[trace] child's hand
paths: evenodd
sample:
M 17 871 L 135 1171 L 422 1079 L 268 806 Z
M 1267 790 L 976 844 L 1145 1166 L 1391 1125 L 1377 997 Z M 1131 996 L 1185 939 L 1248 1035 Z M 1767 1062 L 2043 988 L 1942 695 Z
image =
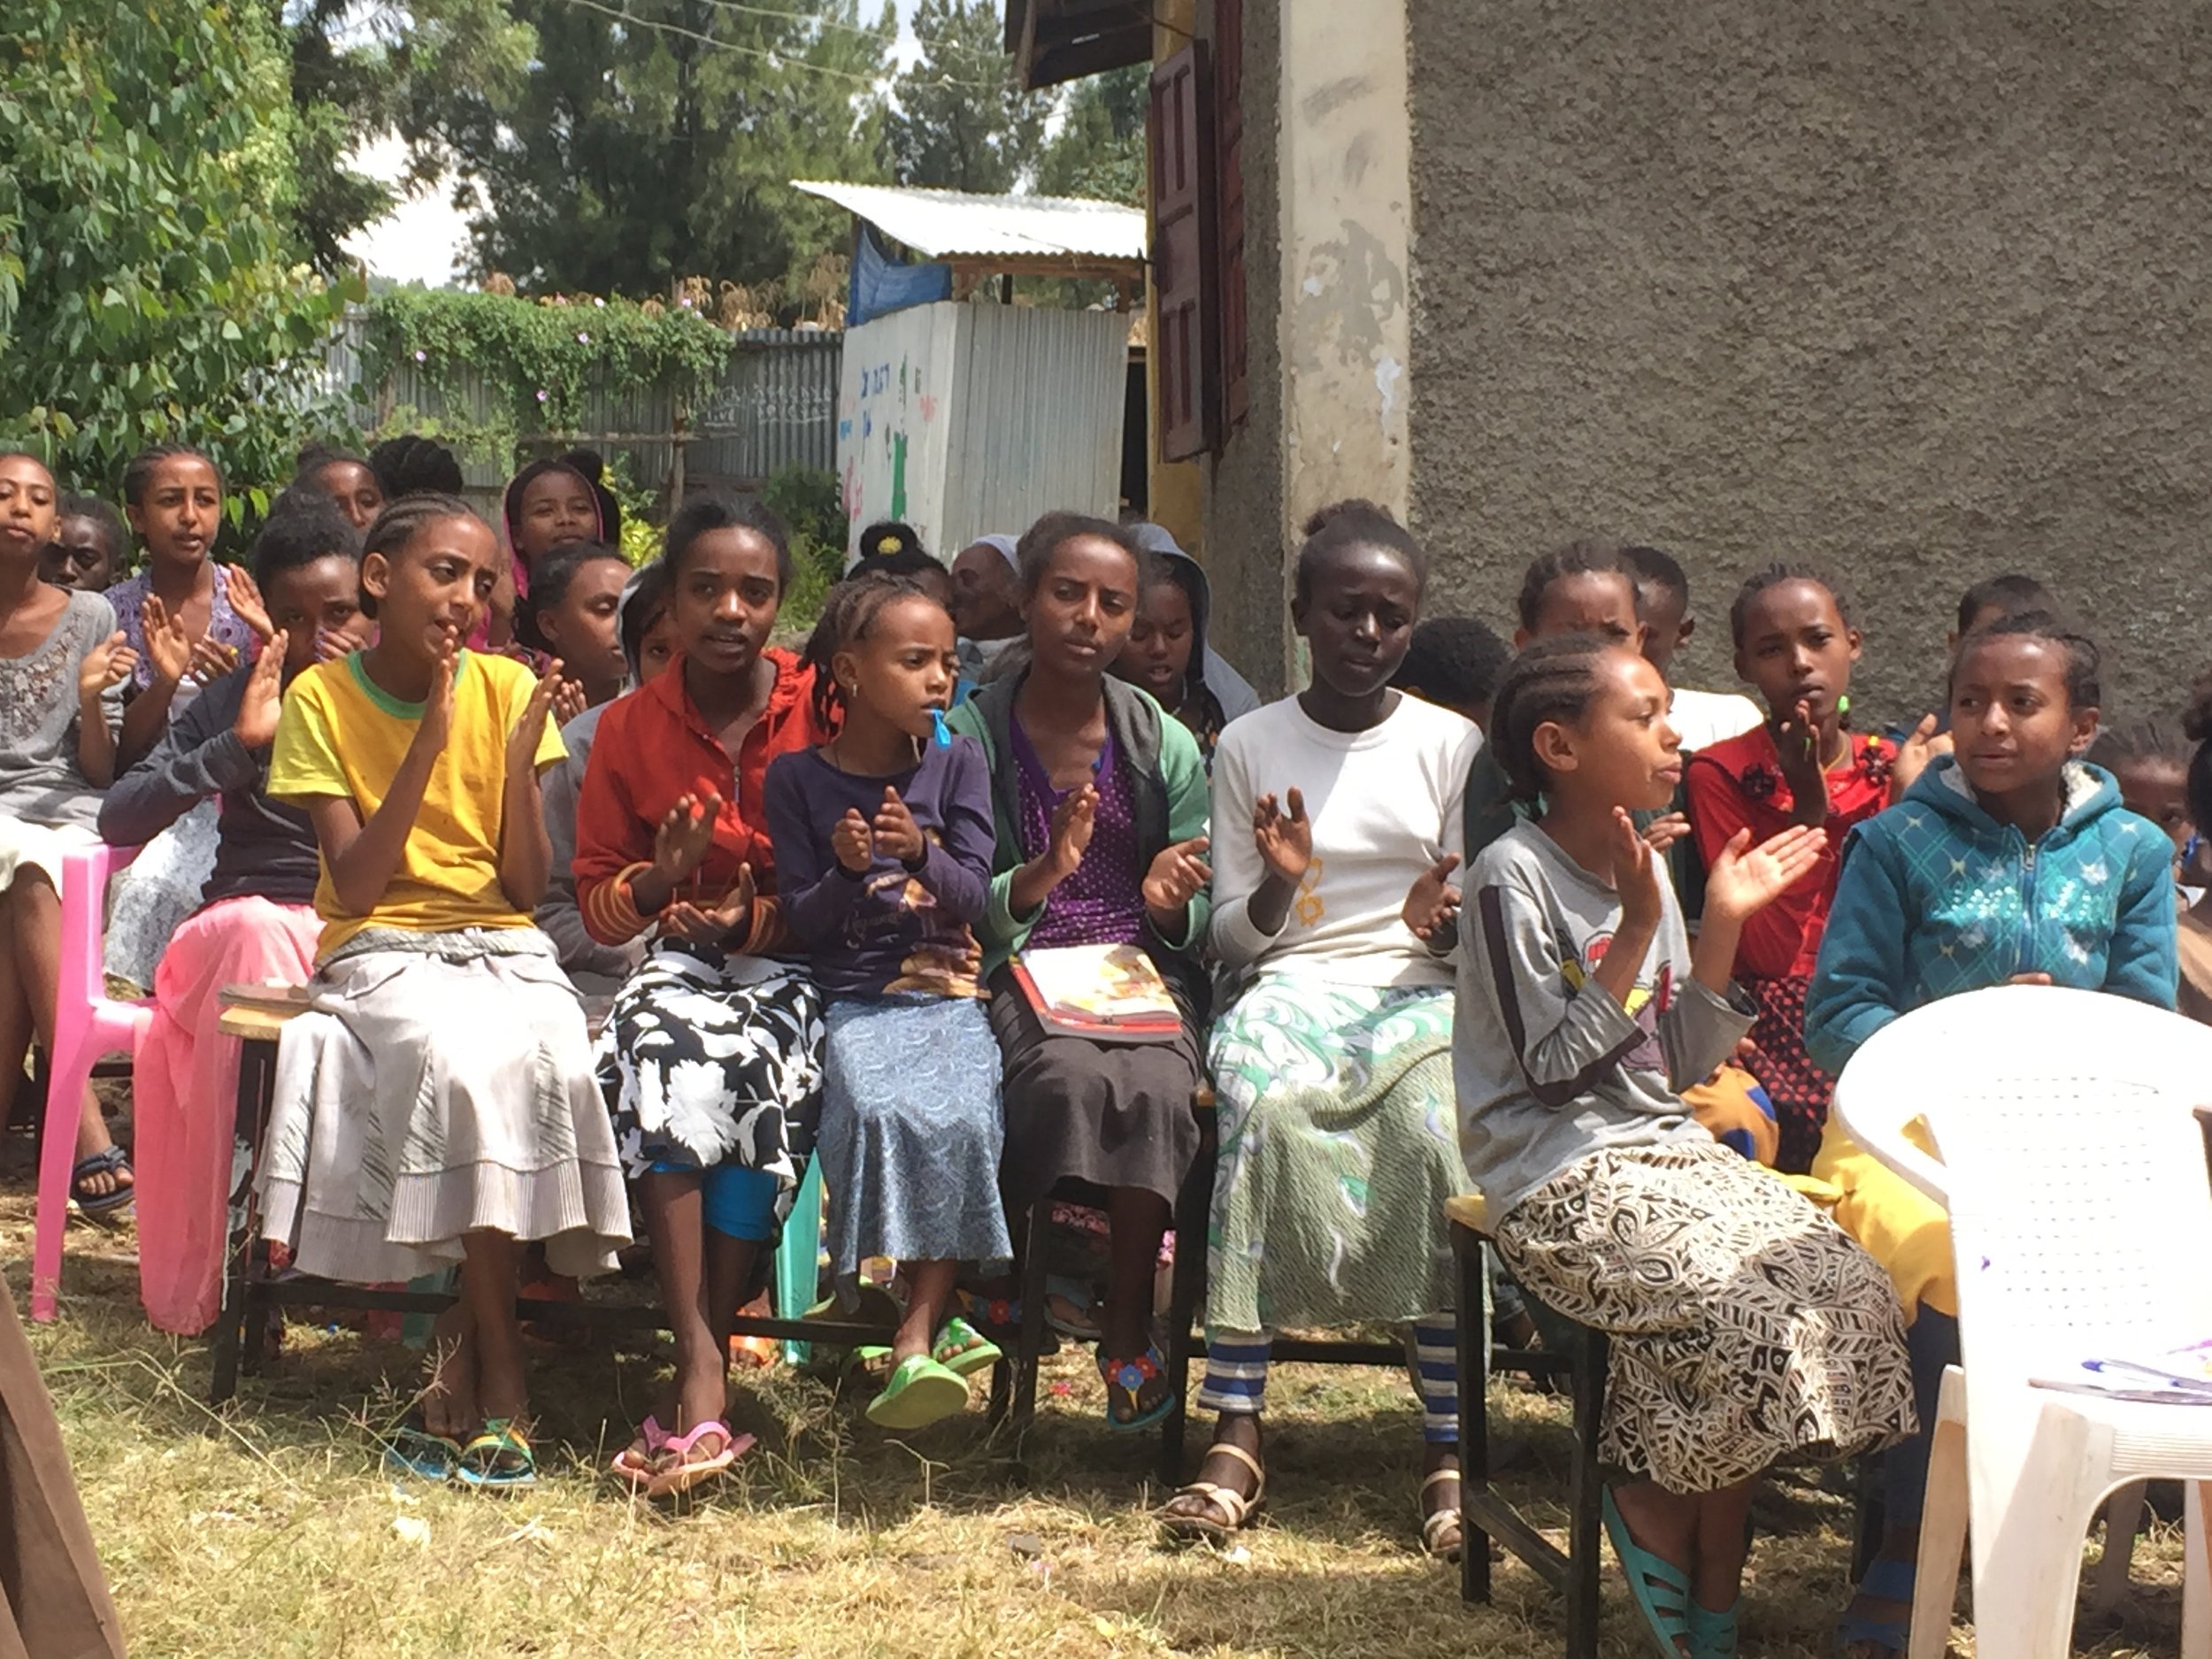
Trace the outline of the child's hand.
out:
M 1673 844 L 1691 834 L 1691 826 L 1686 815 L 1679 812 L 1670 812 L 1655 818 L 1642 831 L 1643 837 L 1655 854 L 1665 855 Z
M 434 664 L 423 716 L 413 741 L 432 754 L 442 752 L 449 739 L 454 703 L 454 682 L 457 660 L 457 641 L 449 634 Z
M 897 859 L 910 871 L 918 870 L 926 858 L 927 846 L 924 834 L 895 788 L 886 785 L 883 802 L 872 821 L 872 829 L 877 848 Z
M 653 861 L 653 870 L 672 886 L 681 884 L 699 867 L 712 842 L 713 832 L 722 804 L 719 795 L 710 792 L 703 800 L 687 793 L 679 797 L 668 810 L 657 832 Z
M 738 881 L 719 904 L 706 907 L 684 900 L 669 904 L 659 919 L 662 931 L 674 933 L 692 944 L 727 948 L 732 934 L 741 928 L 749 929 L 757 887 L 749 864 L 741 865 Z
M 1751 847 L 1749 827 L 1740 829 L 1712 863 L 1706 876 L 1706 916 L 1740 923 L 1785 893 L 1815 868 L 1825 847 L 1825 835 L 1811 826 L 1797 824 L 1755 848 Z
M 557 730 L 564 727 L 572 719 L 585 711 L 588 706 L 587 691 L 580 680 L 564 679 L 559 681 L 552 700 L 550 718 Z
M 1949 733 L 1937 734 L 1938 716 L 1932 712 L 1924 716 L 1900 745 L 1890 771 L 1888 801 L 1893 804 L 1899 801 L 1937 756 L 1953 753 L 1953 739 Z
M 1151 864 L 1141 884 L 1141 899 L 1155 919 L 1172 926 L 1180 918 L 1191 901 L 1210 880 L 1210 868 L 1203 857 L 1210 844 L 1207 837 L 1200 836 L 1164 847 Z
M 1087 851 L 1094 827 L 1098 793 L 1094 785 L 1087 783 L 1065 796 L 1055 810 L 1049 830 L 1048 853 L 1055 879 L 1064 879 L 1075 872 Z
M 856 808 L 849 808 L 832 830 L 833 850 L 841 865 L 854 874 L 864 874 L 872 868 L 874 856 L 873 834 L 869 823 Z
M 1423 941 L 1432 941 L 1440 931 L 1455 923 L 1462 901 L 1461 890 L 1448 880 L 1461 862 L 1459 855 L 1446 853 L 1413 881 L 1401 913 L 1405 925 Z
M 374 641 L 378 633 L 373 623 L 360 627 L 358 638 L 354 631 L 344 628 L 318 627 L 314 637 L 316 661 L 319 663 L 339 660 Z
M 555 658 L 538 680 L 518 722 L 509 736 L 505 756 L 508 777 L 534 772 L 536 757 L 552 709 L 565 682 L 561 678 L 562 662 Z M 450 679 L 447 680 L 448 699 L 450 703 Z
M 137 664 L 137 654 L 128 646 L 125 634 L 118 630 L 103 643 L 89 649 L 81 664 L 79 684 L 81 701 L 93 701 L 110 689 L 120 685 L 130 678 Z
M 1801 824 L 1816 824 L 1825 820 L 1828 804 L 1827 784 L 1818 724 L 1813 718 L 1809 703 L 1801 699 L 1791 717 L 1777 723 L 1775 739 L 1781 772 L 1792 792 L 1795 818 Z
M 1253 833 L 1256 848 L 1268 871 L 1294 888 L 1302 883 L 1310 866 L 1312 856 L 1312 833 L 1300 788 L 1293 787 L 1286 793 L 1287 814 L 1279 809 L 1276 795 L 1265 794 L 1256 802 L 1253 815 Z
M 249 750 L 257 750 L 272 743 L 279 723 L 282 693 L 281 678 L 288 637 L 280 633 L 268 639 L 247 682 L 232 731 L 242 745 Z
M 190 646 L 190 679 L 203 687 L 227 675 L 237 666 L 239 657 L 235 649 L 204 636 Z
M 150 594 L 141 606 L 141 621 L 148 654 L 157 682 L 173 687 L 181 683 L 193 666 L 194 648 L 180 615 L 171 615 L 159 596 Z
M 233 611 L 265 643 L 274 634 L 264 598 L 250 572 L 242 565 L 227 566 L 227 596 Z
M 1613 882 L 1621 902 L 1624 927 L 1655 927 L 1663 913 L 1659 860 L 1638 830 L 1630 813 L 1624 808 L 1615 807 L 1611 844 Z M 1709 909 L 1712 887 L 1709 877 Z
M 2010 985 L 2050 987 L 2055 982 L 2049 973 L 2041 972 L 2030 972 L 2015 974 L 2007 981 Z

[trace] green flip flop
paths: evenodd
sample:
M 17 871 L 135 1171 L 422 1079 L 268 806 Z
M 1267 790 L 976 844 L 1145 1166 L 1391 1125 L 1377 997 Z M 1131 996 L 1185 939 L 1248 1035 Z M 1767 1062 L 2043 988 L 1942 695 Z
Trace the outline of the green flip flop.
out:
M 503 1493 L 526 1490 L 537 1485 L 535 1456 L 526 1437 L 510 1417 L 487 1417 L 483 1430 L 465 1445 L 454 1473 L 459 1483 L 474 1490 Z
M 1601 1495 L 1603 1523 L 1635 1601 L 1666 1659 L 1681 1659 L 1681 1643 L 1691 1639 L 1691 1589 L 1686 1572 L 1634 1543 L 1609 1486 Z M 1729 1619 L 1732 1624 L 1732 1616 L 1714 1616 Z
M 940 1329 L 930 1357 L 955 1375 L 964 1379 L 998 1363 L 1002 1356 L 1001 1349 L 958 1315 L 949 1317 Z
M 964 1379 L 927 1356 L 914 1355 L 898 1365 L 882 1391 L 866 1409 L 867 1420 L 882 1428 L 903 1431 L 918 1430 L 963 1412 L 969 1403 L 969 1387 Z
M 1692 1644 L 1691 1659 L 1738 1659 L 1740 1646 L 1738 1607 L 1732 1606 L 1724 1612 L 1709 1611 L 1693 1599 L 1688 1605 L 1687 1625 Z

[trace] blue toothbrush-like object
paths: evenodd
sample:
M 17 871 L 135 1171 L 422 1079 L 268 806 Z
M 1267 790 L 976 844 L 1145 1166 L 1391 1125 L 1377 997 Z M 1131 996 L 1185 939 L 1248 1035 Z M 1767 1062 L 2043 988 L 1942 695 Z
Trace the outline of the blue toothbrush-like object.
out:
M 940 749 L 949 749 L 952 743 L 952 736 L 949 730 L 943 710 L 932 708 L 931 713 L 933 723 L 934 746 Z

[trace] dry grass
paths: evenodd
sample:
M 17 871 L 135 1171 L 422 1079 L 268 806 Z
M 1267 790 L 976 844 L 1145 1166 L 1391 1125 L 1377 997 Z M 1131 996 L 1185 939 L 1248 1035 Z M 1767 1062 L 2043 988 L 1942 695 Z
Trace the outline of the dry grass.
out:
M 1518 1563 L 1499 1567 L 1494 1606 L 1463 1609 L 1452 1572 L 1421 1557 L 1414 1520 L 1417 1421 L 1402 1379 L 1380 1371 L 1283 1367 L 1271 1402 L 1273 1488 L 1268 1519 L 1233 1555 L 1162 1550 L 1148 1521 L 1155 1440 L 1102 1432 L 1094 1381 L 1072 1356 L 1054 1362 L 1024 1475 L 977 1416 L 903 1441 L 886 1439 L 817 1379 L 780 1371 L 743 1388 L 735 1415 L 763 1443 L 705 1503 L 675 1516 L 619 1497 L 595 1472 L 638 1412 L 657 1372 L 652 1356 L 594 1350 L 541 1356 L 534 1381 L 548 1450 L 541 1489 L 510 1502 L 395 1483 L 382 1472 L 369 1425 L 396 1415 L 413 1369 L 405 1351 L 342 1333 L 292 1330 L 285 1356 L 219 1414 L 205 1407 L 206 1350 L 152 1334 L 136 1317 L 129 1240 L 74 1230 L 64 1319 L 35 1333 L 135 1655 L 434 1658 L 508 1655 L 741 1659 L 741 1655 L 1323 1655 L 1349 1658 L 1555 1655 L 1563 1641 L 1555 1602 Z M 1839 1478 L 1801 1472 L 1775 1481 L 1761 1502 L 1743 1652 L 1784 1659 L 1824 1655 L 1843 1586 L 1850 1507 Z M 1507 1387 L 1494 1432 L 1514 1497 L 1555 1527 L 1569 1442 L 1558 1404 Z M 2139 1589 L 2125 1628 L 2082 1631 L 2101 1659 L 2175 1651 L 2178 1541 L 2168 1532 L 2138 1551 Z M 19 1183 L 0 1192 L 0 1256 L 19 1298 L 29 1251 L 28 1194 Z M 1649 1652 L 1618 1580 L 1608 1580 L 1603 1653 L 1611 1659 Z

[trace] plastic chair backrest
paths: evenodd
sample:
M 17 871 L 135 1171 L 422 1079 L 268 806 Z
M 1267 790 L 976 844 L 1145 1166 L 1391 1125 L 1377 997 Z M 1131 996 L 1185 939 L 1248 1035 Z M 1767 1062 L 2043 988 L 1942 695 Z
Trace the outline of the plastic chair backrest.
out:
M 2044 1405 L 2072 1397 L 2029 1386 L 2032 1378 L 2077 1375 L 2084 1360 L 2105 1356 L 2150 1357 L 2164 1348 L 2212 1338 L 2212 1180 L 2196 1107 L 2212 1101 L 2212 1028 L 2120 996 L 2049 987 L 2008 986 L 1944 1000 L 1904 1017 L 1870 1040 L 1846 1070 L 1850 1106 L 1845 1126 L 1886 1162 L 1896 1147 L 1870 1145 L 1870 1137 L 1920 1112 L 1942 1155 L 1959 1287 L 1978 1565 L 2002 1532 Z
M 150 1003 L 119 1002 L 107 996 L 104 964 L 104 920 L 109 877 L 134 860 L 140 849 L 111 847 L 103 843 L 65 855 L 57 1003 L 39 1177 L 31 1296 L 34 1320 L 53 1319 L 62 1262 L 67 1199 L 81 1093 L 99 1056 L 111 1052 L 132 1053 L 150 1017 Z
M 107 996 L 104 967 L 104 915 L 107 886 L 111 877 L 134 862 L 142 849 L 100 844 L 65 855 L 60 948 L 58 975 L 60 1009 L 72 1003 L 96 1013 L 117 1005 Z

